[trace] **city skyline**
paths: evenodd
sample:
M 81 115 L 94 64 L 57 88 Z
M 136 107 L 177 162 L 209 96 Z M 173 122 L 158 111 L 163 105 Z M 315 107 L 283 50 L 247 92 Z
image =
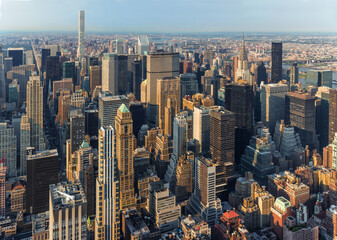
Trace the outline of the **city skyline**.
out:
M 24 0 L 0 0 L 0 31 L 77 31 L 77 18 L 76 13 L 80 10 L 86 10 L 86 31 L 91 32 L 188 32 L 239 32 L 243 31 L 248 32 L 337 32 L 336 24 L 337 18 L 334 13 L 337 3 L 332 0 L 327 0 L 323 2 L 311 0 L 286 0 L 281 2 L 261 0 L 255 1 L 242 0 L 236 1 L 222 1 L 218 0 L 206 1 L 179 0 L 163 1 L 148 0 L 140 2 L 133 0 L 116 0 L 112 1 L 102 0 L 94 1 L 90 0 L 58 1 Z

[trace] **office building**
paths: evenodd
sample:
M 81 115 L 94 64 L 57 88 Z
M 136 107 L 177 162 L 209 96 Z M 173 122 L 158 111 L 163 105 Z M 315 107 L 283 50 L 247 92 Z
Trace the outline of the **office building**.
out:
M 75 62 L 67 61 L 65 62 L 63 62 L 63 79 L 67 78 L 71 78 L 73 82 L 74 86 L 77 82 L 76 79 Z
M 329 209 L 326 210 L 326 218 L 325 222 L 326 228 L 326 232 L 327 236 L 331 239 L 335 239 L 337 235 L 337 208 L 335 205 L 331 205 Z
M 99 127 L 104 126 L 110 126 L 108 125 L 114 126 L 115 124 L 115 118 L 117 114 L 117 110 L 121 105 L 122 104 L 129 105 L 129 100 L 126 96 L 122 95 L 113 96 L 106 94 L 101 93 L 99 99 L 99 112 L 98 117 L 99 123 Z
M 273 142 L 269 132 L 265 127 L 263 135 L 253 136 L 250 141 L 249 145 L 245 149 L 244 153 L 241 157 L 241 173 L 243 174 L 248 171 L 253 173 L 254 179 L 262 186 L 266 186 L 268 182 L 268 175 L 275 173 L 275 169 L 273 161 L 276 149 L 275 143 Z
M 103 53 L 102 66 L 102 91 L 108 91 L 114 95 L 118 94 L 118 82 L 119 84 L 118 77 L 118 56 L 115 54 L 109 53 L 105 53 L 104 55 Z
M 50 49 L 50 56 L 58 56 L 59 58 L 60 54 L 60 47 L 57 45 L 45 45 L 46 50 L 47 49 Z
M 235 145 L 235 114 L 219 106 L 215 106 L 210 108 L 210 153 L 212 154 L 212 158 L 214 162 L 218 163 L 217 170 L 217 193 L 222 191 L 225 183 L 228 179 L 234 175 Z
M 210 112 L 209 108 L 202 106 L 196 106 L 194 107 L 193 116 L 193 138 L 198 140 L 200 144 L 201 149 L 203 153 L 208 153 L 210 150 Z
M 290 68 L 290 90 L 291 88 L 291 87 L 297 84 L 298 84 L 299 76 L 298 68 L 297 63 L 293 63 Z
M 242 45 L 238 59 L 238 63 L 237 68 L 235 74 L 235 81 L 242 80 L 248 83 L 250 82 L 250 74 L 248 58 L 247 52 L 245 48 L 245 43 L 243 39 L 242 41 Z
M 150 46 L 148 37 L 146 36 L 139 36 L 138 39 L 137 52 L 139 55 L 143 55 L 147 54 L 150 50 Z
M 115 143 L 116 143 L 115 129 L 111 126 L 106 127 L 101 127 L 99 131 L 99 144 L 98 175 L 96 183 L 96 207 L 95 230 L 95 239 L 120 239 L 120 219 L 119 215 L 120 209 L 120 180 L 118 174 Z
M 128 209 L 122 210 L 121 214 L 122 222 L 122 229 L 123 239 L 127 240 L 144 239 L 150 239 L 150 233 L 151 235 L 149 228 L 146 224 L 142 218 L 140 213 L 134 208 L 130 208 L 132 209 Z
M 131 113 L 133 122 L 133 133 L 136 138 L 138 138 L 138 133 L 144 123 L 145 125 L 145 113 L 146 109 L 144 104 L 138 101 L 133 101 L 135 102 L 130 102 L 129 109 Z
M 272 83 L 277 83 L 282 80 L 282 43 L 274 42 L 272 42 L 272 47 L 271 52 L 272 50 L 272 55 L 271 80 Z
M 295 128 L 295 131 L 299 132 L 301 140 L 303 146 L 309 145 L 310 149 L 315 149 L 319 146 L 317 145 L 316 126 L 316 102 L 315 104 L 316 99 L 308 94 L 299 92 L 290 92 L 286 94 L 285 101 L 285 108 L 286 112 L 285 117 L 285 124 L 289 124 Z
M 265 66 L 263 62 L 261 62 L 258 64 L 257 71 L 256 82 L 257 86 L 259 86 L 260 88 L 261 83 L 267 84 L 268 82 L 268 77 L 267 72 Z
M 271 133 L 275 132 L 274 131 L 276 122 L 285 119 L 285 96 L 288 90 L 287 85 L 283 84 L 268 84 L 262 86 L 261 95 L 261 120 L 264 124 L 264 125 L 268 127 Z
M 48 49 L 42 48 L 41 51 L 41 62 L 40 69 L 43 74 L 46 70 L 46 63 L 47 57 L 50 57 L 50 49 Z
M 4 161 L 4 166 L 8 168 L 7 169 L 6 172 L 8 177 L 16 177 L 17 175 L 17 137 L 14 133 L 14 127 L 10 126 L 6 123 L 0 123 L 0 140 L 1 138 L 0 145 L 0 159 L 6 159 L 6 161 Z
M 59 92 L 58 101 L 58 108 L 57 115 L 55 119 L 55 122 L 59 122 L 60 126 L 63 126 L 68 120 L 68 112 L 70 111 L 71 101 L 71 91 L 69 90 L 62 90 Z
M 24 53 L 24 49 L 22 48 L 8 48 L 7 51 L 7 56 L 11 58 L 12 58 L 12 64 L 13 67 L 16 66 L 24 65 L 24 58 L 23 60 Z
M 141 99 L 141 92 L 142 74 L 142 62 L 137 60 L 137 61 L 132 62 L 131 65 L 132 80 L 130 92 L 134 92 L 133 93 L 135 96 L 136 100 L 140 101 Z
M 6 217 L 6 167 L 3 166 L 3 164 L 0 164 L 0 218 L 3 219 Z
M 157 82 L 157 102 L 159 110 L 158 113 L 158 122 L 159 128 L 163 129 L 165 134 L 173 135 L 172 134 L 173 117 L 180 111 L 180 101 L 181 103 L 180 97 L 181 95 L 180 82 L 179 78 L 175 78 L 167 77 L 168 78 L 158 79 Z
M 97 109 L 91 109 L 89 110 L 85 110 L 84 114 L 85 116 L 85 135 L 89 135 L 90 137 L 97 136 L 98 136 L 98 115 L 99 113 Z
M 123 104 L 118 108 L 115 122 L 116 136 L 116 156 L 118 163 L 118 167 L 120 175 L 120 207 L 121 209 L 135 205 L 134 186 L 134 179 L 133 156 L 134 143 L 133 140 L 133 123 L 130 112 L 126 106 Z
M 31 215 L 32 219 L 32 239 L 35 240 L 39 239 L 42 240 L 49 240 L 49 213 L 48 211 L 46 212 L 34 215 Z
M 192 212 L 194 212 L 200 215 L 204 221 L 208 223 L 210 227 L 214 226 L 220 218 L 222 214 L 222 208 L 220 199 L 216 197 L 216 165 L 209 160 L 204 158 L 196 159 L 194 170 L 195 168 L 195 184 L 194 191 L 188 203 L 188 206 Z
M 174 117 L 173 128 L 173 153 L 177 160 L 183 154 L 185 154 L 186 150 L 186 145 L 185 143 L 187 139 L 186 137 L 188 129 L 187 123 L 188 113 L 186 112 L 181 112 Z
M 80 110 L 83 114 L 84 112 L 85 105 L 86 99 L 87 97 L 88 99 L 88 93 L 86 91 L 82 90 L 79 90 L 75 92 L 71 95 L 70 104 L 70 110 Z
M 161 181 L 160 181 L 150 183 L 149 194 L 149 210 L 150 214 L 156 225 L 162 233 L 175 229 L 179 226 L 179 219 L 181 216 L 181 206 L 176 204 L 176 197 L 170 192 L 168 188 L 165 187 Z
M 71 148 L 71 152 L 73 153 L 77 150 L 78 150 L 82 143 L 83 143 L 85 135 L 85 116 L 79 111 L 74 110 L 76 111 L 70 111 L 70 132 Z
M 40 213 L 48 210 L 49 202 L 49 184 L 56 184 L 58 181 L 59 162 L 59 157 L 58 153 L 56 149 L 38 152 L 34 154 L 34 149 L 30 148 L 27 161 L 27 176 L 26 199 L 26 203 L 27 213 Z
M 124 43 L 123 39 L 116 39 L 115 43 L 116 47 L 116 49 L 115 53 L 118 54 L 123 54 L 124 50 L 123 52 L 123 43 Z
M 147 101 L 152 105 L 158 105 L 157 99 L 158 101 L 157 92 L 157 79 L 163 79 L 167 77 L 173 78 L 179 75 L 179 53 L 166 53 L 160 52 L 162 53 L 152 53 L 148 54 L 147 59 Z
M 259 212 L 259 208 L 252 197 L 248 197 L 243 199 L 243 204 L 240 204 L 239 209 L 238 208 L 240 217 L 244 222 L 245 226 L 249 232 L 253 232 L 257 230 L 260 226 Z
M 84 10 L 80 10 L 79 12 L 78 25 L 78 42 L 77 57 L 79 60 L 80 61 L 84 58 L 85 54 L 85 45 L 84 41 L 85 35 L 85 12 Z
M 25 212 L 26 208 L 25 207 L 25 193 L 26 191 L 25 186 L 25 182 L 20 180 L 18 180 L 13 183 L 11 191 L 11 212 L 14 213 Z
M 61 79 L 61 64 L 58 56 L 48 56 L 46 60 L 46 78 L 45 80 L 47 85 L 47 89 L 49 89 L 49 85 L 52 90 L 53 88 L 53 82 Z
M 93 90 L 97 87 L 95 86 L 100 86 L 102 84 L 101 75 L 102 69 L 101 71 L 101 66 L 90 66 L 90 92 L 95 91 Z
M 51 184 L 49 188 L 49 233 L 50 239 L 57 239 L 61 238 L 70 239 L 77 239 L 81 240 L 87 239 L 87 217 L 86 212 L 87 202 L 81 183 L 77 181 L 73 183 L 71 182 L 64 182 L 56 184 Z
M 332 88 L 332 82 L 333 78 L 332 71 L 326 70 L 310 70 L 309 72 L 308 70 L 306 81 L 306 87 L 308 88 L 309 86 L 316 87 L 324 86 L 327 87 Z
M 197 79 L 195 74 L 189 73 L 185 73 L 187 74 L 181 74 L 180 77 L 181 91 L 181 95 L 180 99 L 182 99 L 187 95 L 192 96 L 198 93 L 198 88 L 199 88 Z
M 21 105 L 25 100 L 26 102 L 27 95 L 26 97 L 27 91 L 27 84 L 32 74 L 35 70 L 35 65 L 20 65 L 22 66 L 17 66 L 12 68 L 11 70 L 7 72 L 6 85 L 6 89 L 8 89 L 8 84 L 14 80 L 16 79 L 19 84 L 19 91 L 20 95 L 19 100 L 19 105 Z
M 332 142 L 336 132 L 337 132 L 337 90 L 333 89 L 330 89 L 329 96 L 329 143 L 331 143 Z
M 34 147 L 36 151 L 44 151 L 45 147 L 43 128 L 43 86 L 40 81 L 40 77 L 38 76 L 32 75 L 29 79 L 27 86 L 27 116 L 29 120 L 30 124 L 30 141 L 31 147 Z
M 20 175 L 26 175 L 27 173 L 27 148 L 31 146 L 30 141 L 30 123 L 28 117 L 25 115 L 24 114 L 21 118 L 20 129 Z

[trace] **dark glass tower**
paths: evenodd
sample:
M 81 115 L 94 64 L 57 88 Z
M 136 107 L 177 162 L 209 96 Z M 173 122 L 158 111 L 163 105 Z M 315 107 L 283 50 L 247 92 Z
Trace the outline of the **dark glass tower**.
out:
M 282 43 L 272 42 L 272 76 L 271 82 L 273 83 L 277 83 L 282 80 Z

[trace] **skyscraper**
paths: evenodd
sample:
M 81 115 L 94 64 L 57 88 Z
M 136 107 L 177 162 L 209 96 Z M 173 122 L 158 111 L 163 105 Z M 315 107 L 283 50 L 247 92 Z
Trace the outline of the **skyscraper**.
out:
M 333 89 L 330 89 L 329 98 L 329 143 L 331 143 L 333 141 L 335 134 L 337 131 L 337 90 Z
M 235 114 L 219 106 L 215 106 L 210 108 L 210 149 L 212 157 L 215 162 L 225 163 L 229 163 L 234 164 L 235 140 Z
M 49 88 L 49 84 L 50 84 L 50 88 L 53 89 L 53 82 L 61 79 L 61 64 L 58 56 L 51 56 L 46 58 L 46 84 L 48 84 L 48 88 L 47 89 Z
M 8 47 L 7 52 L 8 57 L 12 58 L 13 64 L 12 66 L 19 66 L 24 64 L 23 57 L 24 53 L 22 52 L 24 52 L 24 48 L 9 48 Z
M 195 186 L 194 191 L 189 201 L 188 206 L 192 211 L 197 213 L 201 216 L 203 220 L 207 222 L 210 226 L 214 226 L 220 218 L 222 214 L 222 208 L 220 199 L 216 197 L 216 166 L 210 160 L 203 158 L 196 160 L 195 165 Z
M 115 122 L 116 136 L 116 157 L 118 161 L 118 167 L 120 175 L 120 207 L 121 209 L 135 205 L 134 186 L 134 178 L 133 155 L 133 123 L 129 109 L 123 103 L 117 111 L 117 114 Z
M 256 83 L 259 87 L 263 81 L 265 85 L 266 84 L 268 83 L 268 77 L 265 66 L 263 62 L 261 62 L 258 64 L 257 71 L 257 78 L 256 76 L 257 81 Z
M 164 129 L 164 134 L 168 134 L 172 135 L 172 129 L 173 119 L 176 114 L 180 111 L 180 101 L 181 103 L 180 97 L 181 95 L 180 82 L 179 78 L 174 78 L 169 77 L 157 80 L 157 102 L 159 110 L 158 112 L 158 116 L 159 128 Z
M 40 81 L 40 76 L 32 75 L 27 85 L 27 107 L 26 109 L 27 113 L 27 117 L 30 123 L 30 141 L 31 147 L 34 147 L 36 151 L 43 151 L 45 148 L 44 136 L 43 127 L 43 87 Z
M 147 36 L 139 36 L 138 39 L 138 44 L 137 48 L 138 46 L 137 53 L 140 55 L 146 55 L 144 54 L 150 51 L 149 41 Z
M 26 199 L 26 208 L 28 213 L 40 213 L 48 210 L 49 202 L 49 185 L 58 183 L 58 169 L 59 171 L 58 160 L 59 156 L 56 149 L 52 150 L 42 151 L 35 154 L 33 153 L 34 149 L 29 149 L 29 154 L 27 162 L 27 176 Z
M 283 84 L 267 84 L 262 86 L 261 95 L 261 120 L 269 129 L 272 134 L 275 128 L 276 121 L 281 121 L 285 116 L 285 94 L 287 93 L 288 89 L 287 85 Z
M 90 92 L 93 92 L 96 87 L 102 84 L 101 75 L 102 71 L 101 66 L 90 66 Z
M 277 83 L 282 80 L 282 43 L 276 42 L 272 42 L 272 67 L 271 72 L 272 70 L 271 82 L 273 83 Z
M 0 123 L 0 159 L 5 158 L 7 161 L 4 162 L 4 166 L 7 167 L 7 176 L 10 177 L 16 177 L 17 175 L 17 136 L 14 135 L 14 127 L 11 126 L 6 123 Z
M 315 87 L 325 86 L 326 87 L 332 88 L 332 77 L 333 79 L 332 71 L 326 70 L 310 70 L 309 72 L 308 70 L 306 81 L 306 87 L 312 86 Z
M 175 156 L 178 160 L 180 156 L 186 152 L 185 148 L 186 137 L 186 133 L 188 129 L 187 124 L 187 112 L 180 112 L 182 113 L 178 114 L 174 117 L 173 128 L 173 153 Z
M 126 96 L 122 95 L 112 96 L 107 94 L 107 95 L 102 94 L 99 98 L 99 117 L 98 115 L 99 121 L 99 127 L 106 126 L 110 126 L 108 125 L 114 126 L 115 124 L 115 118 L 117 114 L 117 110 L 121 105 L 123 102 L 125 105 L 129 105 L 129 100 Z
M 245 43 L 243 39 L 242 41 L 242 45 L 238 59 L 238 65 L 236 71 L 235 77 L 235 81 L 239 80 L 240 78 L 245 81 L 248 82 L 250 82 L 250 73 L 248 59 L 247 53 L 245 47 Z
M 166 77 L 175 77 L 179 75 L 179 53 L 166 53 L 160 52 L 162 53 L 152 53 L 147 56 L 147 100 L 150 104 L 154 105 L 158 104 L 157 99 L 157 79 L 163 79 Z
M 87 240 L 87 214 L 86 216 L 87 201 L 81 184 L 78 180 L 73 183 L 71 182 L 64 182 L 56 184 L 51 184 L 49 188 L 49 233 L 50 239 L 59 239 L 60 235 L 66 239 L 70 239 Z
M 105 53 L 103 54 L 102 63 L 102 91 L 108 91 L 115 95 L 118 94 L 118 56 L 115 54 L 109 53 Z
M 298 83 L 299 74 L 298 70 L 297 63 L 293 63 L 291 67 L 290 68 L 290 87 Z
M 209 108 L 202 106 L 196 106 L 195 108 L 194 106 L 193 117 L 193 138 L 198 140 L 200 144 L 203 153 L 208 153 L 210 150 L 210 112 Z
M 118 54 L 123 54 L 123 39 L 116 39 L 116 49 L 115 53 Z
M 79 60 L 80 62 L 84 56 L 85 52 L 84 38 L 85 36 L 85 12 L 84 10 L 80 10 L 79 13 L 78 31 L 78 45 L 77 56 Z
M 95 239 L 101 240 L 106 239 L 120 239 L 120 220 L 119 215 L 120 209 L 120 180 L 118 174 L 115 143 L 116 143 L 115 129 L 111 126 L 101 127 L 99 131 L 99 144 L 98 177 L 96 183 L 96 220 Z
M 5 209 L 6 205 L 6 167 L 3 166 L 3 164 L 0 164 L 0 218 L 2 219 L 6 217 L 6 213 Z
M 26 175 L 27 173 L 27 148 L 30 147 L 30 125 L 28 117 L 25 115 L 24 114 L 21 118 L 20 129 L 20 175 Z
M 316 127 L 316 109 L 315 98 L 306 93 L 298 92 L 290 92 L 286 94 L 285 101 L 285 108 L 286 112 L 285 117 L 285 124 L 289 124 L 295 127 L 295 129 L 300 133 L 301 141 L 304 148 L 307 144 L 311 149 L 315 149 L 319 146 L 317 144 Z
M 78 150 L 82 143 L 84 139 L 85 135 L 85 117 L 82 113 L 81 111 L 75 110 L 70 112 L 70 130 L 71 150 L 73 154 L 76 150 Z

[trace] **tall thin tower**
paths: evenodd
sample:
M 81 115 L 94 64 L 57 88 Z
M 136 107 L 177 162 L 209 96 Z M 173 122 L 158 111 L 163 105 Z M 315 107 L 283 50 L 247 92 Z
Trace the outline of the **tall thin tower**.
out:
M 135 203 L 134 188 L 134 179 L 133 156 L 133 123 L 129 109 L 123 103 L 117 111 L 117 114 L 115 122 L 116 134 L 116 157 L 118 162 L 118 166 L 120 175 L 120 208 L 123 209 L 127 207 L 133 206 Z
M 115 155 L 116 151 L 115 146 L 116 138 L 114 129 L 111 125 L 107 127 L 101 127 L 99 131 L 99 158 L 98 163 L 99 171 L 96 183 L 96 213 L 95 238 L 96 240 L 111 239 L 116 240 L 120 239 L 119 202 L 119 184 L 117 162 Z
M 45 150 L 44 136 L 43 129 L 43 85 L 41 85 L 40 77 L 33 74 L 30 78 L 27 84 L 27 106 L 26 110 L 30 125 L 30 142 L 31 146 L 35 148 L 36 151 L 41 151 Z
M 85 14 L 84 10 L 80 10 L 79 13 L 79 17 L 78 34 L 78 49 L 77 56 L 80 61 L 81 61 L 84 56 L 85 46 L 84 46 L 85 28 Z

